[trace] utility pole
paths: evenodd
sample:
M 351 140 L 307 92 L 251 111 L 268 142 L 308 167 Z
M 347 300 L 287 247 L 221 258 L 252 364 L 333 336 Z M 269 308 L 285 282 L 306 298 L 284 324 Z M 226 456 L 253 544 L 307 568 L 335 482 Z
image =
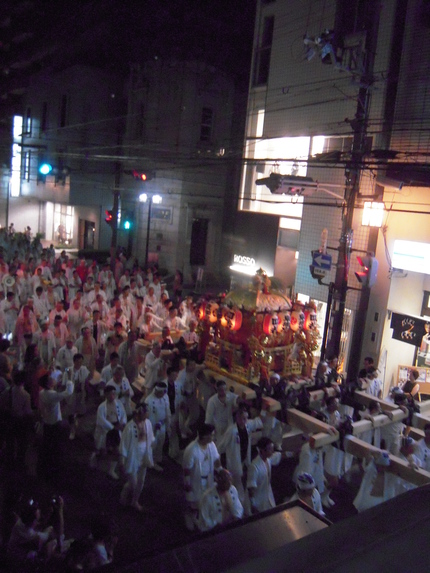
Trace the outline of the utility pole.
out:
M 327 353 L 339 354 L 346 300 L 348 288 L 348 279 L 353 238 L 352 226 L 355 202 L 360 190 L 360 180 L 363 158 L 366 151 L 366 140 L 371 94 L 373 82 L 374 62 L 376 52 L 381 6 L 380 0 L 367 0 L 362 4 L 364 27 L 366 32 L 364 68 L 360 78 L 357 106 L 355 117 L 350 123 L 353 130 L 353 139 L 351 155 L 351 159 L 345 167 L 345 199 L 342 214 L 342 228 L 338 253 L 338 259 L 331 306 L 329 331 L 327 345 Z M 370 293 L 370 289 L 366 288 L 360 293 L 361 299 L 359 305 L 360 312 L 357 313 L 352 340 L 351 366 L 348 370 L 348 376 L 354 377 L 358 371 L 358 362 L 360 358 L 366 314 Z

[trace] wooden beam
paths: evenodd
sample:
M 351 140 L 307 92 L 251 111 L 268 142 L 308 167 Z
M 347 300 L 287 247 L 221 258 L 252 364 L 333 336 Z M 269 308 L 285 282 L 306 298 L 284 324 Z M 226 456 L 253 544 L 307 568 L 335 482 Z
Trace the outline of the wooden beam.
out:
M 379 403 L 383 411 L 390 411 L 397 410 L 398 406 L 394 403 L 390 403 L 378 398 L 376 398 L 362 391 L 355 391 L 354 395 L 354 399 L 358 402 L 368 407 L 369 401 L 375 401 Z
M 331 426 L 315 418 L 296 409 L 287 409 L 287 418 L 288 424 L 299 429 L 307 434 L 313 434 L 312 441 L 314 447 L 318 447 L 332 443 L 339 439 L 339 433 Z
M 424 415 L 428 415 L 430 418 L 430 400 L 425 400 L 419 403 L 420 413 Z
M 423 413 L 414 413 L 413 415 L 412 422 L 413 426 L 420 429 L 424 429 L 424 426 L 429 423 L 430 423 L 430 412 L 426 415 L 428 416 L 421 414 Z
M 402 420 L 409 415 L 402 410 L 398 409 L 391 412 L 392 419 L 383 413 L 373 417 L 373 421 L 364 419 L 353 423 L 353 435 L 355 436 L 359 435 L 364 432 L 372 430 L 376 428 L 383 427 Z
M 396 456 L 389 454 L 391 463 L 388 471 L 405 480 L 415 485 L 420 486 L 425 485 L 430 483 L 430 472 L 420 469 L 415 469 L 411 468 L 408 462 Z M 353 436 L 349 435 L 345 437 L 344 444 L 345 451 L 361 459 L 368 457 L 369 454 L 382 452 L 381 450 Z
M 323 401 L 326 396 L 333 396 L 337 395 L 336 389 L 331 387 L 326 389 L 328 391 L 320 390 L 314 390 L 309 392 L 310 398 L 310 403 L 319 403 Z
M 235 393 L 239 395 L 242 400 L 250 401 L 256 398 L 256 392 L 251 388 L 234 380 L 227 376 L 222 375 L 208 368 L 202 370 L 207 382 L 211 376 L 213 378 L 217 381 L 222 379 L 226 384 L 228 389 L 233 388 Z M 280 410 L 280 404 L 279 407 Z
M 262 398 L 263 408 L 265 410 L 268 412 L 275 412 L 281 410 L 281 406 L 280 402 L 270 397 L 263 396 Z
M 420 429 L 412 427 L 411 427 L 409 431 L 408 436 L 412 438 L 417 441 L 423 438 L 424 438 L 424 431 Z

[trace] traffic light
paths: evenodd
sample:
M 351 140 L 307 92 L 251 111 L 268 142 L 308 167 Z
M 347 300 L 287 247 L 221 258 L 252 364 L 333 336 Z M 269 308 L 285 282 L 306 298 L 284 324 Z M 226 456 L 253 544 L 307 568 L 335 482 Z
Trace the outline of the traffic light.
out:
M 39 162 L 37 172 L 37 181 L 39 182 L 43 182 L 43 184 L 46 180 L 46 176 L 53 173 L 53 165 L 47 161 L 43 160 L 39 160 Z
M 49 174 L 53 171 L 53 165 L 48 162 L 47 162 L 44 161 L 39 164 L 38 171 L 40 175 L 45 176 Z
M 128 170 L 123 172 L 125 172 L 125 173 L 133 176 L 135 180 L 140 181 L 147 181 L 152 179 L 155 178 L 155 171 L 153 170 Z
M 369 288 L 373 286 L 376 282 L 377 278 L 378 266 L 378 262 L 374 256 L 370 253 L 366 254 L 368 255 L 361 257 L 357 255 L 357 260 L 363 270 L 355 273 L 357 280 L 365 287 Z
M 113 211 L 111 210 L 106 210 L 105 212 L 106 216 L 105 219 L 106 223 L 112 226 L 113 224 Z
M 256 185 L 266 185 L 272 194 L 299 196 L 304 196 L 311 195 L 318 189 L 318 183 L 311 178 L 307 177 L 287 175 L 283 175 L 276 173 L 270 173 L 269 177 L 259 179 L 255 181 Z
M 123 229 L 127 231 L 129 231 L 132 229 L 133 225 L 132 215 L 130 213 L 126 213 L 123 222 Z

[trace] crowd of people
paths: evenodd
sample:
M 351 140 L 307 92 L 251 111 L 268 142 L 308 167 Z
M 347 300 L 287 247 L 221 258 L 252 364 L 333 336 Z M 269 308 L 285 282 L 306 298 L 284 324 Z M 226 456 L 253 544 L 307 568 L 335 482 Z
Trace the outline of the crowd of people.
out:
M 296 492 L 292 499 L 300 499 L 321 515 L 334 504 L 331 494 L 354 461 L 343 449 L 341 442 L 315 449 L 312 440 L 306 440 L 300 452 L 282 452 L 282 437 L 285 408 L 276 415 L 266 411 L 262 395 L 274 397 L 285 407 L 294 406 L 308 412 L 309 407 L 301 395 L 291 395 L 289 382 L 274 372 L 260 384 L 257 400 L 250 404 L 243 401 L 223 380 L 207 379 L 199 352 L 195 300 L 182 294 L 182 276 L 178 272 L 171 297 L 156 268 L 143 269 L 119 252 L 113 264 L 71 260 L 63 250 L 57 258 L 54 248 L 45 249 L 27 236 L 19 240 L 11 233 L 1 234 L 0 281 L 0 408 L 2 412 L 1 439 L 7 463 L 25 471 L 26 452 L 35 435 L 41 433 L 37 471 L 44 479 L 53 480 L 60 474 L 65 445 L 63 428 L 66 423 L 69 440 L 74 440 L 79 433 L 80 421 L 86 414 L 89 394 L 98 400 L 94 437 L 94 449 L 87 462 L 92 469 L 107 467 L 109 478 L 122 482 L 120 503 L 142 513 L 141 497 L 148 469 L 161 474 L 166 455 L 182 465 L 184 496 L 186 501 L 185 526 L 191 530 L 207 531 L 276 506 L 271 484 L 272 469 L 284 457 L 299 456 L 294 478 Z M 7 549 L 14 564 L 63 556 L 88 568 L 112 562 L 116 540 L 105 525 L 95 521 L 89 539 L 69 544 L 64 537 L 63 500 L 59 497 L 52 501 L 50 514 L 42 518 L 37 500 L 20 499 Z M 416 444 L 406 434 L 407 421 L 376 428 L 362 438 L 383 451 L 365 460 L 363 483 L 354 502 L 359 512 L 414 486 L 385 471 L 390 463 L 388 452 L 405 459 L 412 466 L 430 470 L 430 424 L 425 430 L 426 437 Z M 319 363 L 314 388 L 331 389 L 315 415 L 340 431 L 350 419 L 373 419 L 381 411 L 382 386 L 371 358 L 367 358 L 356 385 L 376 399 L 364 411 L 354 405 L 349 386 L 338 379 L 336 356 Z M 411 388 L 395 389 L 387 399 L 409 413 L 414 403 L 414 384 Z M 253 437 L 258 430 L 260 436 L 254 448 Z

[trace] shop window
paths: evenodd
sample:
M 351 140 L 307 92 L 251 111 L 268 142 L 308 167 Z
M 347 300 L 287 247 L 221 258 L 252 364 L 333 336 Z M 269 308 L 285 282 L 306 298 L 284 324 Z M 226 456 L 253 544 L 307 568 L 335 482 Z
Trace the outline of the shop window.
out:
M 255 60 L 253 82 L 253 86 L 266 85 L 269 77 L 271 53 L 274 27 L 274 16 L 269 16 L 264 18 L 261 33 L 259 46 L 255 54 Z
M 291 229 L 284 229 L 280 228 L 278 236 L 278 246 L 294 250 L 298 250 L 299 239 L 299 235 L 300 235 L 299 231 Z
M 55 241 L 63 245 L 70 245 L 72 241 L 73 237 L 74 213 L 74 207 L 69 205 L 55 204 L 54 207 L 53 228 Z

